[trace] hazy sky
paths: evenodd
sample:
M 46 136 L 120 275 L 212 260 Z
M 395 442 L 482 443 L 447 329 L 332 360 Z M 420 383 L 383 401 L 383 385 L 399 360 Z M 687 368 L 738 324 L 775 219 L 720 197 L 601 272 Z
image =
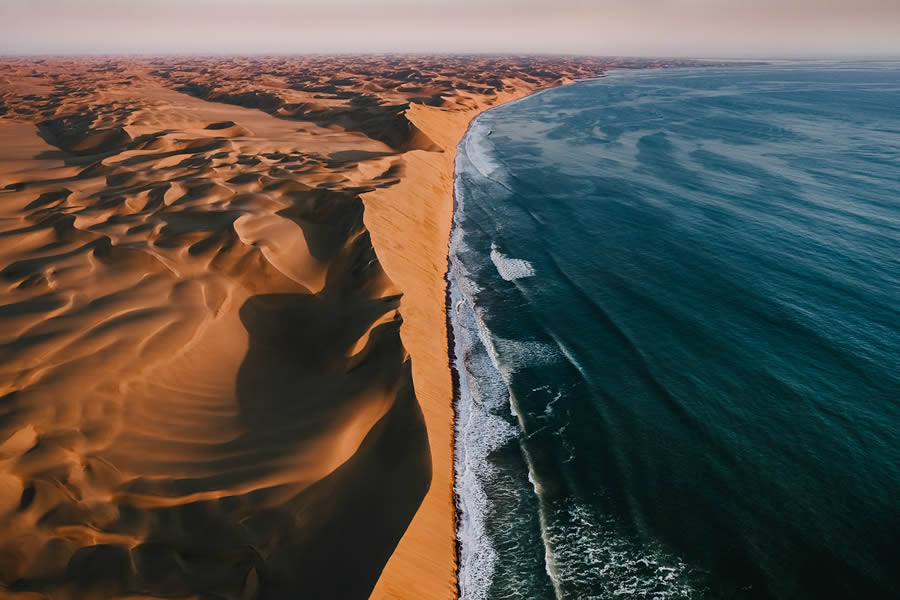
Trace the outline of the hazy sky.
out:
M 188 53 L 417 52 L 551 52 L 611 55 L 719 56 L 781 56 L 900 55 L 900 0 L 143 0 L 0 0 L 0 54 L 70 53 Z

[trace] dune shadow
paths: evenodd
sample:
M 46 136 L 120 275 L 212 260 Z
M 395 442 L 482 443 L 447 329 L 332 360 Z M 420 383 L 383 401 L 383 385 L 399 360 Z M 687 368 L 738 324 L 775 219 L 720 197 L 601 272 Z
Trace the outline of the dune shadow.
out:
M 360 600 L 367 598 L 429 489 L 433 471 L 424 418 L 413 389 L 410 361 L 399 338 L 398 296 L 372 298 L 343 294 L 344 301 L 328 295 L 283 293 L 251 296 L 240 309 L 240 318 L 249 335 L 249 346 L 237 376 L 236 394 L 240 435 L 216 448 L 212 471 L 199 478 L 137 478 L 117 488 L 116 518 L 104 525 L 104 535 L 137 540 L 137 544 L 104 542 L 75 548 L 61 536 L 46 541 L 38 557 L 44 573 L 7 581 L 9 591 L 51 593 L 70 588 L 81 598 L 118 598 L 141 593 L 161 597 L 238 598 L 269 600 L 288 598 L 325 598 Z M 92 519 L 89 509 L 62 501 L 41 518 L 42 525 L 55 531 Z M 191 494 L 215 492 L 214 498 L 184 502 Z
M 278 419 L 288 429 L 313 437 L 329 420 L 352 421 L 354 414 L 366 410 L 367 403 L 355 399 L 374 396 L 387 404 L 387 410 L 366 435 L 350 459 L 277 509 L 256 516 L 254 527 L 278 531 L 279 543 L 267 557 L 260 599 L 296 597 L 366 599 L 426 493 L 431 479 L 431 458 L 423 416 L 413 391 L 410 365 L 399 339 L 399 318 L 372 329 L 366 347 L 349 359 L 346 352 L 372 322 L 372 318 L 395 305 L 396 299 L 374 299 L 347 311 L 317 296 L 286 294 L 251 297 L 241 310 L 241 317 L 250 335 L 250 347 L 238 377 L 238 398 L 245 423 L 252 427 Z M 281 520 L 290 527 L 276 526 Z

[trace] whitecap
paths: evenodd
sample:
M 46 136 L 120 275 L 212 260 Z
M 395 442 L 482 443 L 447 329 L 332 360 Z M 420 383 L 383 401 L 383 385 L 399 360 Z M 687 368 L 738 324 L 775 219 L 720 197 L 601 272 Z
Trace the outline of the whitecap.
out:
M 497 358 L 498 369 L 504 376 L 508 380 L 512 374 L 524 368 L 556 364 L 562 360 L 562 356 L 556 347 L 548 343 L 531 340 L 515 340 L 492 335 L 489 348 Z
M 548 569 L 560 596 L 589 600 L 615 597 L 683 600 L 697 600 L 706 596 L 705 572 L 694 567 L 669 552 L 657 543 L 639 540 L 621 533 L 614 518 L 585 503 L 571 498 L 545 504 Z
M 515 258 L 511 258 L 501 253 L 496 245 L 492 242 L 490 257 L 500 275 L 504 280 L 509 281 L 530 277 L 535 275 L 535 271 L 533 265 L 527 260 Z

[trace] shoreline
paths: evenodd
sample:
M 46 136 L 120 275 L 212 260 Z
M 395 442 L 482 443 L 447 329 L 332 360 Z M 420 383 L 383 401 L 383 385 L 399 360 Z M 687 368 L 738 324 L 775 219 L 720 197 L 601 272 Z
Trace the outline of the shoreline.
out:
M 622 220 L 604 214 L 604 205 L 585 214 L 585 236 L 576 246 L 570 237 L 569 217 L 580 209 L 578 193 L 555 212 L 540 179 L 553 171 L 557 163 L 562 168 L 586 170 L 607 159 L 612 167 L 603 173 L 611 183 L 599 193 L 614 196 L 619 192 L 615 184 L 626 180 L 631 166 L 628 161 L 617 161 L 616 149 L 602 146 L 605 136 L 598 135 L 583 143 L 584 154 L 580 154 L 581 145 L 573 143 L 572 149 L 554 145 L 565 133 L 587 131 L 608 112 L 620 123 L 631 115 L 631 99 L 648 97 L 664 105 L 671 100 L 670 89 L 677 88 L 688 104 L 674 106 L 666 111 L 675 116 L 688 114 L 684 107 L 704 108 L 705 98 L 696 99 L 691 89 L 705 89 L 708 83 L 715 89 L 730 90 L 734 82 L 752 82 L 762 88 L 773 82 L 753 71 L 733 79 L 723 78 L 718 69 L 703 75 L 700 86 L 680 88 L 679 82 L 693 81 L 695 69 L 689 69 L 684 73 L 662 74 L 659 85 L 646 85 L 644 72 L 629 87 L 610 80 L 599 85 L 563 90 L 521 107 L 471 119 L 456 153 L 450 252 L 449 285 L 445 298 L 448 326 L 448 352 L 453 390 L 457 476 L 454 487 L 456 535 L 457 593 L 467 597 L 513 590 L 532 590 L 533 595 L 542 597 L 548 580 L 558 595 L 589 595 L 596 590 L 624 590 L 639 595 L 663 590 L 678 595 L 704 594 L 710 589 L 727 594 L 736 590 L 746 590 L 748 578 L 758 587 L 757 581 L 775 581 L 786 594 L 806 577 L 765 562 L 768 553 L 748 541 L 746 553 L 729 559 L 728 567 L 738 567 L 733 571 L 723 570 L 718 562 L 719 550 L 746 532 L 752 542 L 752 531 L 769 526 L 776 532 L 783 524 L 774 524 L 761 513 L 756 524 L 742 519 L 729 520 L 735 511 L 724 501 L 719 521 L 733 528 L 737 535 L 713 531 L 695 546 L 694 523 L 671 526 L 666 510 L 659 509 L 659 493 L 681 488 L 678 474 L 669 474 L 647 491 L 639 475 L 592 479 L 591 463 L 592 458 L 631 474 L 645 472 L 644 457 L 618 456 L 614 450 L 624 445 L 603 441 L 609 438 L 650 439 L 647 433 L 683 429 L 683 447 L 698 465 L 710 453 L 696 441 L 690 426 L 703 423 L 704 412 L 698 411 L 696 422 L 681 423 L 677 413 L 671 413 L 672 424 L 659 429 L 642 430 L 642 410 L 631 411 L 629 388 L 619 388 L 616 373 L 621 370 L 633 381 L 649 381 L 644 390 L 635 387 L 635 395 L 662 414 L 672 397 L 691 410 L 695 399 L 685 395 L 674 380 L 658 387 L 654 374 L 644 370 L 641 361 L 634 362 L 634 348 L 652 348 L 660 333 L 653 322 L 644 323 L 630 316 L 640 303 L 634 303 L 633 289 L 609 299 L 598 292 L 605 286 L 580 288 L 581 282 L 591 282 L 592 270 L 579 271 L 581 255 L 599 240 L 610 237 L 636 223 L 634 237 L 639 251 L 643 245 L 654 264 L 645 271 L 651 281 L 654 269 L 659 269 L 659 289 L 664 289 L 670 270 L 656 259 L 677 254 L 681 235 L 667 240 L 674 251 L 668 252 L 656 247 L 654 236 L 645 236 L 654 230 L 640 219 L 641 213 L 661 198 L 668 202 L 678 199 L 668 186 L 681 186 L 698 195 L 685 194 L 684 201 L 705 208 L 703 195 L 730 181 L 721 169 L 717 179 L 714 171 L 728 160 L 739 161 L 745 158 L 741 145 L 736 142 L 731 152 L 723 152 L 719 160 L 698 161 L 697 166 L 713 178 L 707 189 L 693 190 L 689 171 L 673 172 L 670 178 L 657 178 L 651 169 L 640 182 L 648 191 L 635 194 L 633 206 Z M 470 318 L 463 320 L 473 306 L 462 305 L 454 277 L 474 285 L 457 286 L 467 291 L 462 295 L 478 299 L 478 313 L 486 317 L 477 333 L 484 333 L 482 340 L 497 340 L 499 352 L 489 352 L 506 381 L 514 419 L 518 419 L 520 439 L 512 439 L 510 446 L 520 445 L 526 471 L 518 459 L 512 460 L 513 447 L 508 454 L 493 453 L 499 472 L 511 471 L 515 478 L 489 477 L 485 486 L 473 485 L 480 463 L 469 459 L 477 455 L 480 460 L 495 448 L 489 445 L 490 436 L 470 435 L 470 431 L 491 432 L 489 428 L 477 429 L 471 426 L 477 420 L 469 416 L 474 406 L 487 406 L 494 410 L 500 405 L 483 401 L 488 394 L 498 398 L 502 388 L 489 384 L 480 365 L 483 355 L 474 351 L 472 341 L 476 337 Z M 578 346 L 582 332 L 564 319 L 558 320 L 558 303 L 568 300 L 563 294 L 582 289 L 596 292 L 597 304 L 586 302 L 587 310 L 609 311 L 612 321 L 623 319 L 641 343 L 623 344 L 618 322 L 607 329 L 608 345 L 616 350 L 625 348 L 617 358 L 618 368 L 608 370 L 606 354 L 592 365 L 591 346 Z M 824 585 L 812 580 L 812 587 L 824 589 L 844 577 L 847 582 L 891 586 L 890 572 L 869 572 L 838 557 L 833 557 L 836 574 Z M 494 260 L 495 272 L 487 258 L 489 245 L 493 259 L 495 243 L 505 255 L 520 257 L 519 264 L 534 264 L 535 279 L 505 287 L 502 260 Z M 741 119 L 767 115 L 771 108 L 768 102 L 742 102 L 756 91 L 752 86 L 734 102 L 726 92 L 721 102 L 735 123 L 744 123 Z M 793 131 L 785 130 L 774 138 L 765 130 L 748 126 L 737 130 L 732 140 L 753 140 L 746 143 L 765 149 L 791 138 Z M 581 408 L 584 388 L 567 386 L 580 372 L 591 387 L 596 382 L 603 400 L 611 399 L 609 423 L 597 403 L 586 402 Z M 560 293 L 546 294 L 540 275 L 553 276 L 554 265 L 567 277 L 572 273 L 571 287 Z M 762 190 L 732 195 L 723 205 L 732 204 L 737 224 L 749 215 L 744 210 L 748 198 L 765 200 Z M 568 360 L 560 368 L 542 352 L 518 352 L 522 347 L 514 344 L 533 340 L 550 342 L 542 345 Z M 771 240 L 769 236 L 777 219 L 767 224 L 764 218 L 747 220 L 761 247 Z M 689 487 L 685 493 L 695 501 L 685 503 L 686 522 L 696 515 L 703 516 L 703 494 Z M 625 281 L 634 273 L 627 268 L 618 272 L 614 252 L 599 263 L 601 271 L 609 267 L 612 282 Z M 718 243 L 714 232 L 702 220 L 694 227 L 695 241 L 709 239 L 707 248 L 715 250 Z M 703 120 L 697 119 L 695 128 L 685 127 L 672 141 L 690 142 L 703 138 Z M 501 557 L 496 570 L 489 570 L 491 554 L 472 552 L 482 535 Z M 669 460 L 668 443 L 656 443 L 654 459 L 663 473 Z M 507 490 L 522 490 L 518 497 L 532 496 L 524 481 L 526 473 L 537 504 L 513 502 Z M 827 536 L 821 537 L 814 532 L 800 540 L 791 540 L 802 550 L 805 543 L 827 545 Z M 747 274 L 746 263 L 735 260 L 731 277 L 734 282 Z M 664 351 L 671 348 L 670 340 L 682 337 L 683 331 L 672 330 L 658 347 Z M 671 155 L 671 149 L 646 162 L 650 166 L 666 165 Z M 611 436 L 595 436 L 596 423 L 590 419 L 597 414 Z M 504 205 L 501 185 L 511 181 L 517 185 L 509 185 L 512 207 Z M 585 173 L 585 180 L 573 180 L 571 189 L 581 193 L 591 173 Z M 782 230 L 787 244 L 799 243 L 788 225 Z M 652 106 L 642 108 L 644 117 L 652 122 L 659 113 Z M 539 522 L 532 534 L 513 526 L 527 522 Z M 736 489 L 746 485 L 746 479 L 740 473 L 730 476 Z M 683 355 L 688 361 L 703 357 L 687 345 Z M 535 311 L 519 321 L 516 307 L 527 306 Z M 851 528 L 846 531 L 847 539 L 864 541 L 865 537 Z M 648 135 L 641 120 L 626 130 Z M 685 269 L 686 274 L 673 271 L 672 275 L 691 283 L 690 267 Z M 668 222 L 655 225 L 661 239 L 666 238 Z M 740 457 L 749 446 L 737 442 L 732 453 Z M 652 301 L 641 308 L 649 313 L 659 312 L 659 306 Z M 473 516 L 487 506 L 484 519 L 472 526 Z M 831 81 L 831 77 L 813 78 L 808 87 L 813 89 L 823 81 Z M 770 496 L 799 494 L 796 490 L 775 490 Z M 796 90 L 796 98 L 808 100 L 808 89 Z M 545 579 L 537 566 L 542 557 L 549 580 Z M 748 341 L 747 353 L 756 352 L 762 346 Z M 553 244 L 544 253 L 532 243 L 536 240 L 541 244 Z M 579 115 L 579 119 L 558 118 L 560 124 L 558 129 L 555 115 Z M 541 137 L 548 122 L 555 137 Z M 535 151 L 546 140 L 548 151 L 543 156 Z M 774 380 L 778 381 L 778 365 L 769 365 Z M 672 300 L 667 309 L 677 315 L 677 300 Z M 768 448 L 765 436 L 761 434 L 758 447 Z M 540 545 L 537 533 L 544 542 L 544 557 L 539 556 Z M 808 338 L 799 336 L 798 347 L 808 344 Z M 753 457 L 765 465 L 765 452 Z M 797 167 L 797 173 L 810 168 L 808 162 Z M 477 571 L 485 573 L 476 581 L 470 574 Z M 792 87 L 791 73 L 781 79 Z M 596 330 L 601 333 L 606 325 L 601 319 Z M 815 430 L 814 434 L 827 443 L 827 437 Z M 789 557 L 791 549 L 775 548 Z M 664 355 L 656 364 L 662 365 L 670 358 Z M 702 277 L 696 281 L 701 288 L 707 283 Z M 796 109 L 785 109 L 786 115 L 797 114 Z M 523 486 L 507 485 L 517 478 Z M 835 424 L 835 438 L 839 437 L 840 424 Z M 585 157 L 581 160 L 566 161 L 571 156 Z M 878 502 L 872 502 L 871 507 L 878 514 Z M 517 142 L 510 147 L 496 141 Z M 606 148 L 595 155 L 589 149 Z M 621 509 L 632 507 L 631 500 L 636 502 L 634 511 Z M 764 214 L 764 201 L 756 207 Z M 759 69 L 759 73 L 772 73 L 771 69 Z M 647 87 L 658 91 L 644 94 Z M 494 138 L 485 137 L 492 128 Z M 621 405 L 622 416 L 614 414 Z M 479 395 L 477 389 L 491 391 Z M 702 348 L 704 341 L 693 341 Z M 804 199 L 792 198 L 800 205 Z M 834 249 L 820 244 L 816 248 Z M 676 365 L 684 361 L 676 360 L 669 363 Z M 818 244 L 811 234 L 810 243 Z M 558 178 L 548 184 L 563 182 Z M 619 94 L 618 87 L 628 88 Z M 602 108 L 598 118 L 596 106 Z M 788 418 L 783 424 L 791 428 Z M 492 586 L 480 585 L 487 580 Z M 879 473 L 873 471 L 873 482 Z M 714 336 L 722 332 L 710 330 Z M 748 320 L 757 316 L 751 312 Z M 804 141 L 812 149 L 810 140 Z M 560 184 L 559 189 L 570 189 Z
M 404 322 L 400 329 L 403 342 L 413 360 L 413 382 L 425 419 L 432 455 L 433 474 L 430 489 L 383 571 L 371 595 L 372 599 L 429 597 L 455 599 L 460 596 L 459 567 L 461 548 L 457 533 L 461 517 L 455 483 L 455 437 L 460 380 L 455 364 L 454 340 L 450 319 L 449 252 L 456 202 L 455 178 L 458 149 L 476 118 L 487 111 L 577 81 L 565 78 L 560 84 L 533 88 L 524 87 L 500 94 L 493 102 L 462 113 L 450 113 L 437 109 L 415 105 L 407 114 L 411 122 L 441 146 L 441 151 L 423 153 L 437 156 L 422 157 L 423 151 L 412 151 L 403 156 L 408 171 L 397 186 L 362 195 L 366 208 L 364 219 L 378 257 L 389 277 L 404 294 L 400 309 Z M 438 239 L 422 240 L 422 229 L 416 232 L 395 226 L 401 208 L 409 208 L 409 183 L 418 183 L 418 189 L 428 188 L 431 193 L 420 194 L 414 203 L 441 221 L 431 231 Z M 424 298 L 420 289 L 410 297 L 410 266 L 416 259 L 428 261 L 431 269 L 414 269 L 430 274 L 432 291 L 438 285 L 441 298 Z M 435 347 L 420 335 L 442 327 L 444 331 L 440 337 L 443 361 L 437 362 L 434 355 L 426 366 L 417 357 L 430 354 L 425 346 Z M 419 237 L 414 244 L 428 247 L 426 253 L 408 253 L 408 247 L 390 243 L 406 236 Z M 434 312 L 434 307 L 441 307 L 440 319 L 433 314 L 427 324 L 420 321 L 424 312 Z M 443 593 L 437 592 L 433 583 L 450 578 Z M 422 305 L 423 300 L 431 303 L 430 310 Z M 415 220 L 404 225 L 424 225 Z M 422 560 L 427 554 L 438 560 Z
M 4 314 L 11 354 L 0 388 L 17 395 L 16 417 L 0 429 L 4 458 L 0 513 L 15 551 L 0 574 L 0 590 L 14 582 L 26 594 L 45 585 L 48 572 L 62 585 L 82 586 L 68 576 L 84 556 L 111 554 L 123 558 L 97 568 L 113 594 L 139 590 L 165 595 L 152 569 L 178 547 L 189 547 L 197 557 L 217 556 L 220 548 L 254 548 L 257 560 L 214 572 L 194 564 L 172 574 L 171 593 L 247 596 L 305 590 L 351 598 L 459 598 L 461 543 L 455 472 L 457 410 L 467 387 L 456 363 L 449 300 L 457 157 L 475 119 L 487 110 L 603 72 L 616 64 L 597 59 L 352 57 L 336 60 L 273 57 L 264 59 L 80 59 L 0 61 L 10 87 L 0 100 L 0 137 L 11 142 L 0 155 L 0 186 L 6 200 L 4 233 L 17 239 L 2 256 L 7 304 L 29 308 Z M 213 543 L 187 529 L 168 526 L 188 522 L 231 536 Z M 150 527 L 118 516 L 120 506 L 143 517 L 166 513 Z M 46 464 L 30 460 L 32 447 L 52 450 Z M 64 544 L 49 560 L 41 548 Z M 88 532 L 73 538 L 58 527 Z M 351 564 L 354 576 L 337 578 Z M 67 414 L 59 420 L 47 406 Z M 60 251 L 48 255 L 48 240 Z

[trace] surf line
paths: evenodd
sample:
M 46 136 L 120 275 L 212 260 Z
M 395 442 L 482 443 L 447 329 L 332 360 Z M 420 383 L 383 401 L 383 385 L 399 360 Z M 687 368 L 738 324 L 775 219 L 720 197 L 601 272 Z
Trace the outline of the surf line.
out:
M 464 565 L 463 541 L 462 537 L 464 497 L 461 483 L 459 462 L 461 454 L 460 439 L 462 386 L 467 384 L 461 372 L 464 368 L 462 352 L 457 352 L 458 341 L 455 331 L 465 304 L 472 311 L 478 331 L 478 336 L 486 351 L 498 376 L 502 379 L 506 387 L 511 411 L 516 418 L 519 436 L 524 430 L 524 423 L 515 406 L 514 399 L 507 380 L 500 368 L 496 351 L 484 323 L 476 311 L 474 300 L 459 283 L 465 277 L 454 260 L 455 243 L 462 234 L 458 217 L 462 212 L 463 199 L 459 183 L 460 175 L 459 171 L 460 157 L 465 157 L 483 177 L 511 191 L 509 186 L 491 176 L 495 169 L 488 173 L 472 159 L 469 150 L 472 136 L 477 134 L 478 121 L 485 111 L 471 121 L 457 149 L 452 193 L 453 199 L 452 215 L 453 219 L 448 247 L 445 300 L 445 308 L 448 345 L 448 358 L 452 382 L 453 430 L 451 436 L 454 470 L 454 509 L 456 569 L 456 597 L 464 597 L 464 583 L 460 577 L 464 569 L 473 565 Z M 535 483 L 532 461 L 523 447 L 523 457 L 528 468 L 528 476 L 537 497 L 540 534 L 544 551 L 545 570 L 550 580 L 554 595 L 557 600 L 563 598 L 554 563 L 552 549 L 548 537 L 545 510 Z M 534 268 L 528 261 L 504 256 L 493 243 L 490 257 L 502 278 L 508 281 L 534 275 Z M 507 106 L 555 88 L 547 88 L 501 105 Z M 454 304 L 453 294 L 454 288 L 461 298 Z

